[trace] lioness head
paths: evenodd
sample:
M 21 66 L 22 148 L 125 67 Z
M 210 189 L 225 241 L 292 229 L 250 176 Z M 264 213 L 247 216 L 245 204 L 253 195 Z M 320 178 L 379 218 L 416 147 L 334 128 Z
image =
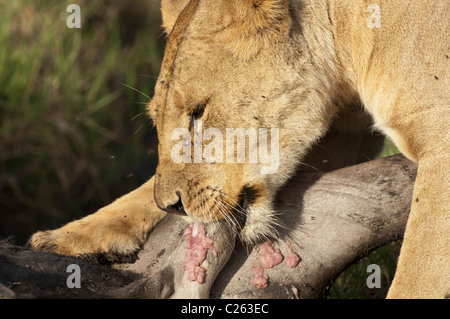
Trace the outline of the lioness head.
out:
M 314 89 L 321 79 L 310 76 L 315 64 L 310 63 L 311 54 L 306 46 L 299 45 L 303 36 L 293 9 L 286 0 L 164 0 L 162 4 L 163 18 L 168 37 L 164 58 L 154 96 L 149 105 L 149 112 L 157 128 L 159 161 L 155 183 L 155 201 L 161 209 L 181 211 L 196 220 L 207 221 L 225 219 L 239 227 L 242 238 L 246 241 L 255 241 L 273 235 L 277 217 L 272 208 L 272 201 L 277 190 L 291 175 L 311 144 L 325 132 L 330 115 L 324 113 L 322 93 Z M 244 133 L 245 152 L 240 154 Z

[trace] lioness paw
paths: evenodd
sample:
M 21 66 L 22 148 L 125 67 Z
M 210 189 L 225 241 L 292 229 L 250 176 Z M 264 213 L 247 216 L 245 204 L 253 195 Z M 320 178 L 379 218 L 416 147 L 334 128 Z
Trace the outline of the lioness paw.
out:
M 82 231 L 84 230 L 72 231 L 66 230 L 64 228 L 51 231 L 41 231 L 34 234 L 30 239 L 29 244 L 33 249 L 43 251 L 50 252 L 82 258 L 92 262 L 103 264 L 118 263 L 131 263 L 137 260 L 137 254 L 141 245 L 135 238 L 128 237 L 118 234 L 117 236 L 112 232 L 108 234 L 96 232 Z
M 39 231 L 32 236 L 28 243 L 33 249 L 43 251 L 52 252 L 56 252 L 58 247 L 57 247 L 56 243 L 51 240 L 51 231 Z

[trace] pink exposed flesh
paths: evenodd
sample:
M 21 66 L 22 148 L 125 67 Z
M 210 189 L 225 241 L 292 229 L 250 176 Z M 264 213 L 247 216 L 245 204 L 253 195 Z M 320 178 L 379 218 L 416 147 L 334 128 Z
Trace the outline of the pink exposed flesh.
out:
M 285 262 L 288 267 L 293 268 L 297 266 L 300 261 L 300 260 L 299 256 L 295 253 L 290 242 L 288 241 L 286 242 L 287 246 L 287 255 L 285 259 Z
M 263 288 L 267 287 L 268 277 L 264 272 L 264 270 L 262 267 L 256 266 L 254 267 L 252 267 L 252 272 L 253 272 L 255 276 L 253 280 L 253 282 L 256 286 L 258 288 Z
M 258 258 L 260 266 L 253 267 L 252 271 L 254 275 L 253 283 L 259 288 L 267 287 L 268 283 L 268 276 L 264 273 L 264 269 L 271 268 L 279 264 L 283 261 L 283 256 L 280 251 L 280 250 L 274 247 L 271 241 L 267 241 L 260 245 L 259 248 Z M 297 266 L 300 261 L 299 257 L 294 251 L 290 242 L 288 241 L 286 242 L 287 248 L 287 255 L 285 258 L 285 262 L 288 267 L 293 268 Z M 296 294 L 296 290 L 293 289 L 294 294 Z
M 206 235 L 206 232 L 203 224 L 197 222 L 185 229 L 184 235 L 186 239 L 186 249 L 187 249 L 185 258 L 184 267 L 188 275 L 188 279 L 192 281 L 196 281 L 201 284 L 204 283 L 205 279 L 206 269 L 201 266 L 206 257 L 208 250 L 212 251 L 215 257 L 217 257 L 217 252 L 215 249 L 213 240 Z
M 283 257 L 279 249 L 275 248 L 271 242 L 267 241 L 268 242 L 265 242 L 259 246 L 259 262 L 261 266 L 265 269 L 271 268 L 281 263 L 283 259 Z

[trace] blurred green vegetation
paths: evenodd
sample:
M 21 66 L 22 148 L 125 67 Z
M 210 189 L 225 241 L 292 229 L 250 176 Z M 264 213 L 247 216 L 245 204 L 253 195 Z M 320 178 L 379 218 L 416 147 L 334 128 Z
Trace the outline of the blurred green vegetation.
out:
M 351 266 L 338 276 L 330 290 L 328 298 L 333 299 L 381 299 L 386 298 L 388 290 L 395 273 L 397 260 L 401 245 L 401 241 L 397 241 L 388 245 L 381 247 L 374 251 L 368 256 L 362 259 L 355 264 Z M 372 264 L 379 265 L 381 274 L 380 279 L 380 288 L 368 288 L 366 283 L 367 279 L 373 272 L 367 272 L 367 267 Z
M 35 230 L 57 227 L 66 222 L 92 212 L 139 185 L 153 174 L 157 160 L 156 142 L 150 121 L 145 113 L 145 105 L 151 96 L 160 65 L 165 37 L 160 27 L 159 0 L 108 1 L 88 0 L 75 2 L 81 7 L 81 29 L 70 29 L 66 26 L 67 6 L 74 1 L 0 0 L 0 219 L 0 238 L 13 234 L 20 244 Z
M 81 29 L 70 29 L 66 27 L 67 7 L 72 1 L 0 0 L 0 239 L 13 234 L 17 244 L 23 244 L 34 231 L 58 227 L 67 222 L 93 212 L 141 184 L 153 174 L 157 161 L 155 133 L 145 112 L 145 105 L 151 96 L 160 65 L 165 39 L 160 26 L 159 0 L 143 0 L 123 1 L 93 0 L 75 1 L 81 7 Z M 330 298 L 383 298 L 393 274 L 399 243 L 394 244 L 379 249 L 360 263 L 351 267 L 336 280 L 330 292 Z M 382 289 L 367 289 L 365 282 L 367 277 L 366 266 L 371 263 L 379 264 L 383 272 Z M 382 156 L 392 155 L 397 152 L 393 144 L 388 142 Z

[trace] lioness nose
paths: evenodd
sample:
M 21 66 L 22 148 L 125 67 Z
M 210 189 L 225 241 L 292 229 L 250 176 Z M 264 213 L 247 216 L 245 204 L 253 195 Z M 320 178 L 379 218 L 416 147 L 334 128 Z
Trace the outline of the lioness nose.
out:
M 179 200 L 174 204 L 173 205 L 169 205 L 167 211 L 170 213 L 174 213 L 184 215 L 186 215 L 186 213 L 184 210 L 183 204 L 181 198 L 181 197 L 178 192 L 176 192 L 178 196 Z
M 172 213 L 181 214 L 185 215 L 187 213 L 185 213 L 181 197 L 179 192 L 177 191 L 170 196 L 168 196 L 168 192 L 163 192 L 155 191 L 155 197 L 156 203 L 159 208 L 168 212 L 168 213 Z
M 183 199 L 181 193 L 181 189 L 177 186 L 181 178 L 177 173 L 166 169 L 171 164 L 170 161 L 164 160 L 162 159 L 158 166 L 155 176 L 154 194 L 154 198 L 156 203 L 159 208 L 166 211 L 170 213 L 174 213 L 185 214 L 183 206 Z

